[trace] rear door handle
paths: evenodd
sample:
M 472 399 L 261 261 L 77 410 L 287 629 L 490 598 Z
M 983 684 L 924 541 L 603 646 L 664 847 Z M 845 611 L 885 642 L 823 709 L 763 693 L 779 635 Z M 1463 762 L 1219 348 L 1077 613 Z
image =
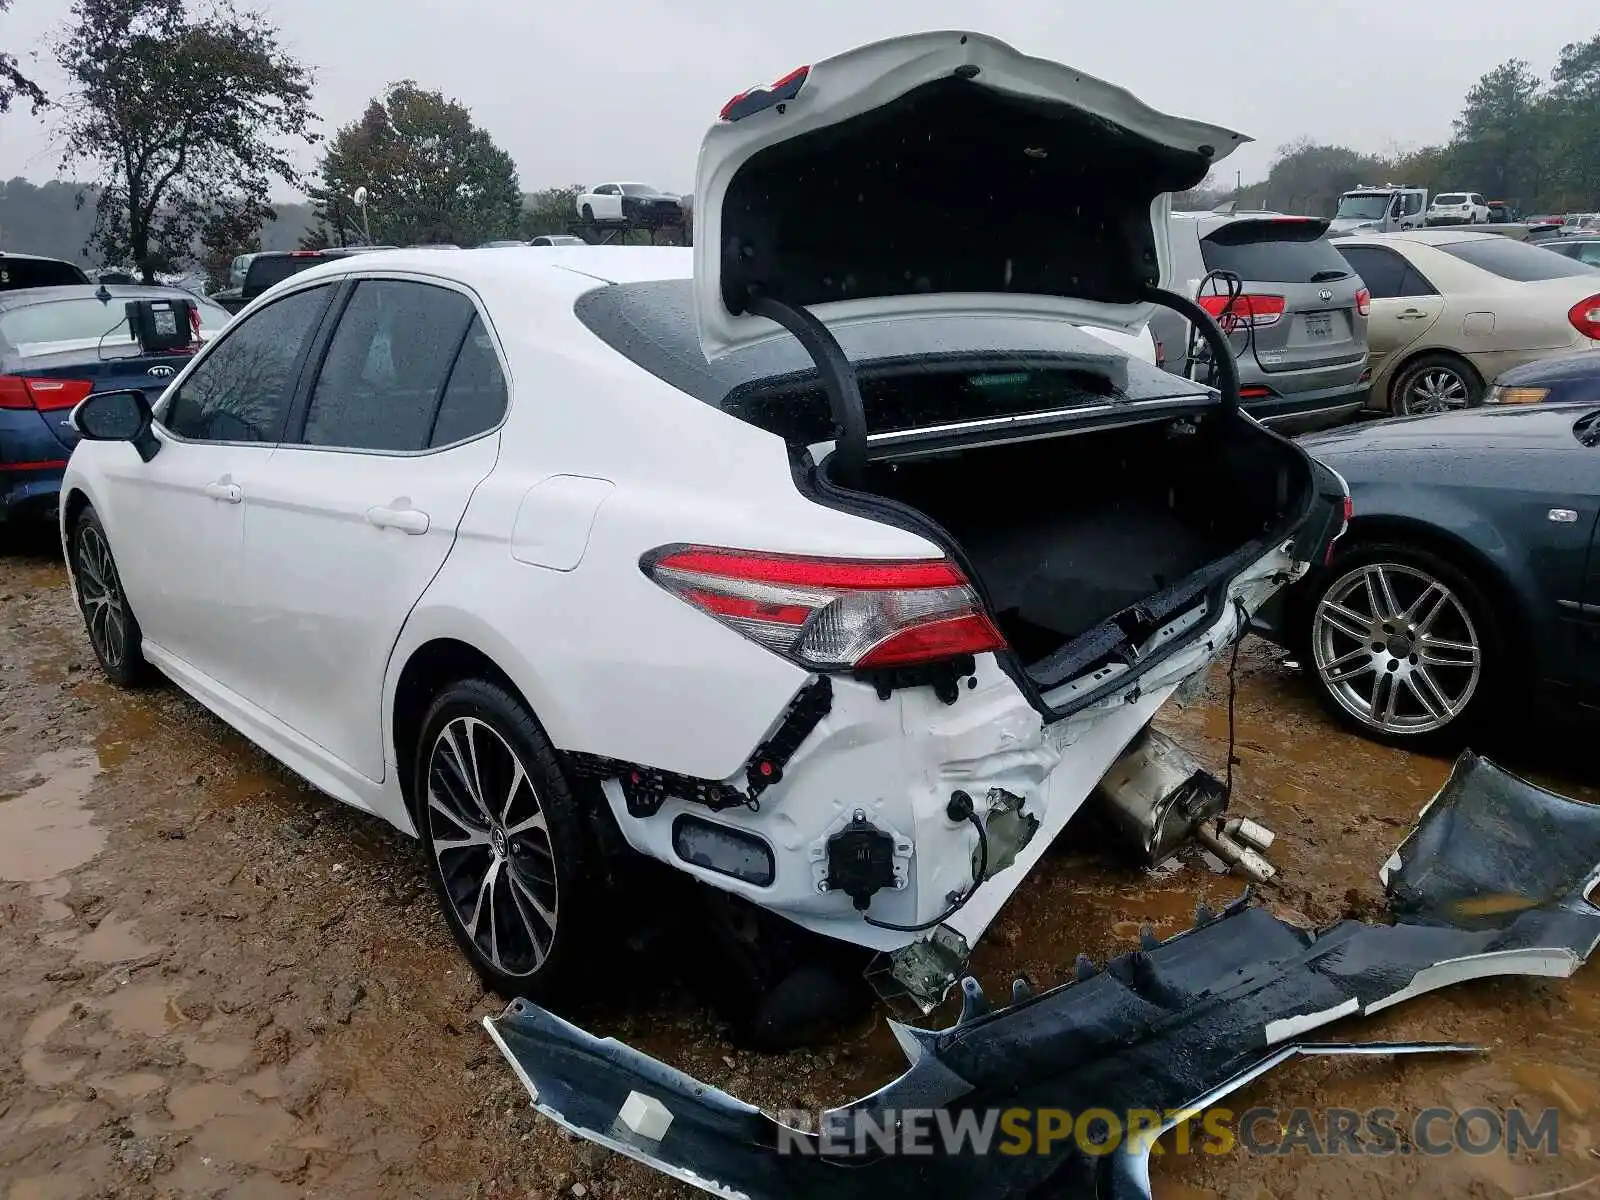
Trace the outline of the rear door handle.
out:
M 1425 319 L 1428 314 L 1420 310 L 1414 309 L 1407 309 L 1397 314 L 1397 319 L 1406 320 L 1410 320 Z
M 410 535 L 421 535 L 427 533 L 430 527 L 430 519 L 427 513 L 415 509 L 379 506 L 367 509 L 367 518 L 372 525 L 379 528 L 393 528 Z
M 242 490 L 238 485 L 220 482 L 213 482 L 205 486 L 205 494 L 215 500 L 236 504 L 242 501 Z

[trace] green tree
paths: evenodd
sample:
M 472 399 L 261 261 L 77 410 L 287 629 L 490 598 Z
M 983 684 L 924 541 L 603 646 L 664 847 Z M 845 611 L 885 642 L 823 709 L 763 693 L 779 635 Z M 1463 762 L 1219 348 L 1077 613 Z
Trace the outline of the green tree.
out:
M 37 113 L 46 103 L 45 93 L 32 79 L 23 74 L 14 55 L 0 51 L 0 113 L 6 113 L 18 95 L 31 101 L 33 111 Z M 0 14 L 8 11 L 13 0 L 0 0 Z
M 194 9 L 181 0 L 74 0 L 71 23 L 56 45 L 56 56 L 69 81 L 62 104 L 63 168 L 88 167 L 99 185 L 93 243 L 107 262 L 133 261 L 149 282 L 156 270 L 195 260 L 196 239 L 210 226 L 257 227 L 274 216 L 268 198 L 275 178 L 298 187 L 298 175 L 284 142 L 296 140 L 313 143 L 309 69 L 281 49 L 277 30 L 259 13 L 235 9 L 224 0 Z
M 363 240 L 361 219 L 350 198 L 359 186 L 367 189 L 366 217 L 373 242 L 389 244 L 452 243 L 467 245 L 516 236 L 523 206 L 514 162 L 473 120 L 465 106 L 407 80 L 392 84 L 382 95 L 373 99 L 360 119 L 340 129 L 327 146 L 319 168 L 319 183 L 310 191 L 322 230 L 311 237 L 326 237 L 333 243 Z
M 1446 163 L 1452 180 L 1442 186 L 1479 192 L 1487 197 L 1517 199 L 1542 191 L 1545 110 L 1542 101 L 1542 82 L 1525 61 L 1512 58 L 1482 76 L 1466 96 L 1462 112 L 1455 122 L 1455 137 L 1447 150 Z
M 1544 141 L 1550 164 L 1550 202 L 1559 208 L 1590 209 L 1600 203 L 1600 147 L 1595 134 L 1600 128 L 1600 33 L 1586 41 L 1563 46 L 1552 74 L 1547 103 L 1549 136 Z
M 564 233 L 568 225 L 576 216 L 576 197 L 585 189 L 580 185 L 571 185 L 564 187 L 547 188 L 524 196 L 519 235 L 526 239 L 543 234 Z

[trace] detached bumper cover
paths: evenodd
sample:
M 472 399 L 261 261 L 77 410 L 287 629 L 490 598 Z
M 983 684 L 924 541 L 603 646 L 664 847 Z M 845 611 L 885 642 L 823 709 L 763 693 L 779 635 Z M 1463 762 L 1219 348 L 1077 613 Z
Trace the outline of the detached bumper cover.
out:
M 1469 751 L 1381 873 L 1395 925 L 1342 921 L 1316 934 L 1289 926 L 1243 898 L 1221 914 L 1198 913 L 1195 929 L 1110 961 L 1099 973 L 1081 969 L 1077 981 L 990 1012 L 974 980 L 965 980 L 967 1006 L 956 1026 L 937 1032 L 894 1026 L 911 1063 L 905 1074 L 878 1092 L 825 1116 L 825 1129 L 842 1131 L 843 1154 L 827 1154 L 828 1142 L 783 1127 L 757 1109 L 611 1040 L 601 1040 L 522 1000 L 485 1025 L 545 1115 L 588 1138 L 716 1195 L 752 1198 L 1019 1200 L 1067 1195 L 1148 1198 L 1148 1139 L 1097 1155 L 1064 1138 L 1045 1154 L 976 1154 L 922 1134 L 921 1153 L 885 1153 L 869 1138 L 862 1153 L 855 1130 L 894 1128 L 890 1114 L 935 1112 L 943 1129 L 1011 1109 L 1132 1112 L 1200 1109 L 1299 1053 L 1396 1053 L 1471 1048 L 1422 1044 L 1320 1045 L 1300 1041 L 1309 1032 L 1343 1017 L 1366 1014 L 1449 984 L 1496 975 L 1569 976 L 1600 943 L 1600 912 L 1585 899 L 1600 878 L 1600 810 L 1529 785 Z M 656 1115 L 642 1124 L 620 1118 L 624 1105 Z

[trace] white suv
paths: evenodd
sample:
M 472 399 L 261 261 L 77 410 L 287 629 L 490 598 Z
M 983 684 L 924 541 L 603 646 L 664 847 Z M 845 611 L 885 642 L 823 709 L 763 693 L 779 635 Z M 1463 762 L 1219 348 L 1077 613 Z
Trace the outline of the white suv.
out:
M 1492 217 L 1487 203 L 1481 195 L 1476 193 L 1442 193 L 1435 196 L 1426 213 L 1426 225 L 1433 226 L 1488 223 Z
M 606 883 L 643 855 L 833 941 L 893 953 L 932 935 L 972 943 L 1176 687 L 1205 671 L 1264 600 L 1322 556 L 1345 516 L 1343 484 L 1220 394 L 1118 352 L 1075 322 L 1136 334 L 1148 323 L 1167 251 L 1166 193 L 1196 184 L 1237 135 L 1151 111 L 1126 92 L 980 37 L 928 33 L 845 53 L 735 107 L 708 133 L 700 160 L 694 257 L 648 248 L 383 252 L 332 262 L 287 279 L 235 319 L 150 409 L 132 392 L 89 397 L 73 413 L 83 437 L 62 483 L 61 527 L 77 597 L 105 672 L 128 684 L 150 663 L 255 742 L 327 792 L 421 837 L 447 920 L 474 966 L 501 992 L 539 994 L 569 978 L 611 912 Z M 992 201 L 1021 191 L 1082 197 L 1047 212 Z M 853 216 L 864 195 L 897 223 L 893 243 Z M 1081 170 L 1117 155 L 1116 188 L 1082 186 Z

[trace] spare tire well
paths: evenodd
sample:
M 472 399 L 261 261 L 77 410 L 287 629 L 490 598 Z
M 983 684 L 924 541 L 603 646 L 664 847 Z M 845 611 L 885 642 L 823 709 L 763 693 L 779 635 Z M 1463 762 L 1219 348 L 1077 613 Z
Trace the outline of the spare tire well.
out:
M 488 656 L 469 644 L 455 639 L 441 638 L 424 643 L 413 652 L 402 670 L 396 689 L 392 719 L 393 746 L 399 768 L 398 775 L 409 811 L 416 817 L 417 809 L 413 791 L 410 765 L 428 708 L 435 696 L 447 685 L 458 680 L 480 678 L 496 683 L 515 697 L 527 712 L 537 720 L 533 708 L 505 672 Z

